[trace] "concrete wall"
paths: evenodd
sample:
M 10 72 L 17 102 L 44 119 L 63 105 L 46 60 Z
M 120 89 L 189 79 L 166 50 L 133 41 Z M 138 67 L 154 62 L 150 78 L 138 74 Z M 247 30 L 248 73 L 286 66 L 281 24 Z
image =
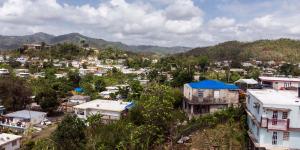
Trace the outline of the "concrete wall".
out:
M 16 150 L 20 149 L 20 140 L 16 140 L 16 145 L 14 145 L 13 147 L 12 142 L 6 143 L 8 144 L 2 145 L 0 147 L 1 149 L 10 150 Z
M 290 84 L 292 88 L 293 87 L 298 87 L 299 86 L 299 82 L 287 82 L 279 81 L 276 81 L 272 82 L 272 84 L 273 88 L 278 90 L 285 87 L 285 83 L 288 84 Z
M 187 84 L 185 84 L 184 87 L 184 97 L 190 100 L 192 100 L 193 95 L 194 96 L 198 97 L 198 90 L 203 90 L 203 97 L 211 97 L 220 98 L 226 100 L 227 103 L 236 104 L 239 102 L 239 94 L 237 90 L 231 91 L 232 90 L 223 89 L 219 90 L 203 89 L 193 89 Z M 219 91 L 218 97 L 216 97 L 216 95 L 215 91 Z
M 272 149 L 276 147 L 285 147 L 297 149 L 300 149 L 300 132 L 298 131 L 293 131 L 289 130 L 290 135 L 289 136 L 289 140 L 287 141 L 283 140 L 283 131 L 276 131 L 277 133 L 277 140 L 278 144 L 276 145 L 272 145 L 272 141 L 273 131 L 269 130 L 269 131 L 265 128 L 261 128 L 260 126 L 256 126 L 256 124 L 253 124 L 251 119 L 248 115 L 247 117 L 247 121 L 249 129 L 250 129 L 255 136 L 261 146 L 264 146 L 268 148 L 266 149 Z M 290 120 L 290 128 L 300 128 L 300 110 L 299 106 L 283 105 L 278 106 L 276 105 L 264 105 L 253 96 L 249 95 L 246 101 L 246 104 L 247 108 L 250 112 L 256 119 L 259 123 L 261 120 L 262 115 L 263 117 L 272 118 L 273 112 L 268 110 L 268 111 L 263 109 L 263 107 L 271 107 L 288 108 L 292 110 L 288 113 L 288 117 Z M 255 102 L 260 104 L 259 112 L 257 112 L 257 109 L 253 107 Z M 282 119 L 282 112 L 278 111 L 278 119 Z
M 110 118 L 114 120 L 119 120 L 121 116 L 121 112 L 110 111 L 106 110 L 101 110 L 91 109 L 85 110 L 75 109 L 75 114 L 79 117 L 77 118 L 86 119 L 90 116 L 94 114 L 101 114 L 103 117 L 103 119 L 107 119 Z M 77 112 L 82 111 L 84 112 L 84 115 L 81 115 Z

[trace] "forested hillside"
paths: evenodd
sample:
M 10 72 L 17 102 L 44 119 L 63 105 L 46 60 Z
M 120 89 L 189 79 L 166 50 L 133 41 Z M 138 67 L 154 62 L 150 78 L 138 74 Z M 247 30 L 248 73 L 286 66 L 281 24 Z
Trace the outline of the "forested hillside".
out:
M 281 61 L 281 60 L 293 62 L 300 62 L 300 40 L 282 39 L 276 40 L 260 40 L 252 42 L 245 42 L 231 41 L 208 47 L 202 47 L 193 49 L 185 53 L 181 53 L 180 55 L 190 56 L 191 55 L 195 56 L 204 55 L 211 59 L 219 60 L 234 59 L 240 58 L 242 60 L 246 60 L 250 58 L 254 58 L 258 60 L 268 60 Z

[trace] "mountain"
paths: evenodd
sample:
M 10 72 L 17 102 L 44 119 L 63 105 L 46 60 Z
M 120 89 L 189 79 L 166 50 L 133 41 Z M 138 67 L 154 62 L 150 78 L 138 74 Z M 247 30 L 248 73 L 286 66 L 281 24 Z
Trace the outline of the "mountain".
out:
M 72 33 L 56 36 L 40 32 L 31 35 L 19 36 L 1 36 L 0 34 L 0 50 L 7 50 L 16 49 L 27 43 L 37 43 L 44 42 L 48 44 L 69 43 L 77 44 L 78 45 L 83 44 L 80 42 L 84 41 L 87 44 L 92 47 L 99 48 L 103 48 L 111 46 L 112 47 L 116 47 L 125 50 L 135 52 L 151 52 L 169 54 L 184 52 L 191 49 L 192 48 L 186 47 L 163 47 L 159 46 L 141 45 L 127 45 L 120 42 L 114 42 L 108 41 L 101 39 L 92 38 L 82 35 L 78 33 Z
M 243 60 L 249 60 L 249 58 L 254 58 L 258 60 L 262 60 L 267 61 L 272 60 L 277 61 L 300 62 L 300 40 L 285 39 L 281 39 L 273 40 L 261 40 L 250 42 L 228 41 L 214 46 L 204 47 L 199 47 L 183 53 L 177 54 L 184 56 L 198 56 L 202 55 L 214 60 L 232 60 L 236 59 Z

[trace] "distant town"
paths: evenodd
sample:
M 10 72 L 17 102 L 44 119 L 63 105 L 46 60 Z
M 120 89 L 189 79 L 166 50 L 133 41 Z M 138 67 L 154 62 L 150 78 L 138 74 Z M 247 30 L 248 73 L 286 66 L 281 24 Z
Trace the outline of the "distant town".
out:
M 253 58 L 244 61 L 239 59 L 227 60 L 212 59 L 204 55 L 194 56 L 186 56 L 177 54 L 162 56 L 154 53 L 148 54 L 137 52 L 129 52 L 110 46 L 101 49 L 91 47 L 83 40 L 80 44 L 64 43 L 49 45 L 45 43 L 28 43 L 15 50 L 2 51 L 0 57 L 0 94 L 1 104 L 0 108 L 1 120 L 0 148 L 5 149 L 128 149 L 293 149 L 300 149 L 300 125 L 299 121 L 300 113 L 300 68 L 299 64 L 285 61 L 270 60 L 266 61 Z

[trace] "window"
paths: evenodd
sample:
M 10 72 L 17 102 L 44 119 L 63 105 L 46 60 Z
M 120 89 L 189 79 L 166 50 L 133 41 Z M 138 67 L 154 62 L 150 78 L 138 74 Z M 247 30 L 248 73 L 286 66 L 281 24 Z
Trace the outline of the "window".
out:
M 282 119 L 287 119 L 288 117 L 288 112 L 283 112 L 282 115 Z
M 257 133 L 256 133 L 258 137 L 259 135 L 259 130 L 260 132 L 259 127 L 257 127 Z
M 214 93 L 214 98 L 216 98 L 216 99 L 220 98 L 220 91 L 219 90 L 215 90 Z
M 272 125 L 277 125 L 278 113 L 278 111 L 273 111 L 273 114 L 272 119 L 273 117 L 272 121 Z
M 251 120 L 252 124 L 253 127 L 255 124 L 253 120 Z
M 12 146 L 16 146 L 17 145 L 17 141 L 15 140 L 16 141 L 12 141 Z
M 283 140 L 288 141 L 289 139 L 289 132 L 283 132 Z
M 277 145 L 277 132 L 273 132 L 272 141 L 272 143 L 273 145 Z
M 291 82 L 284 82 L 284 87 L 286 88 L 291 87 Z
M 77 114 L 80 115 L 84 115 L 84 113 L 85 115 L 84 110 L 78 109 Z
M 198 97 L 203 97 L 204 93 L 204 90 L 198 90 Z

